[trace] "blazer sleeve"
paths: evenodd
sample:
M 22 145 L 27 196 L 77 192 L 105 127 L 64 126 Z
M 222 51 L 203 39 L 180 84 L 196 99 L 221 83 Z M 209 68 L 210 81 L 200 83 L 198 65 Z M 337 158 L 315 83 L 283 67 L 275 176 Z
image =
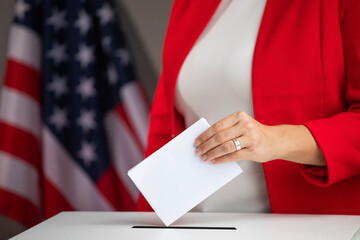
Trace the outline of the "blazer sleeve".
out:
M 147 140 L 147 147 L 145 151 L 145 157 L 150 155 L 161 147 L 169 141 L 171 140 L 171 128 L 169 116 L 170 116 L 169 110 L 170 110 L 169 102 L 166 97 L 166 92 L 163 73 L 161 73 L 160 77 L 153 101 L 150 113 L 150 119 L 148 135 Z M 153 210 L 141 193 L 139 197 L 136 208 L 137 211 L 153 211 Z
M 299 165 L 302 173 L 305 178 L 312 183 L 319 186 L 326 187 L 338 182 L 360 174 L 360 0 L 348 0 L 345 11 L 341 29 L 343 44 L 346 77 L 345 94 L 345 99 L 348 105 L 347 111 L 333 116 L 329 118 L 310 121 L 304 124 L 311 132 L 317 142 L 323 153 L 327 163 L 327 167 L 318 167 L 306 165 Z

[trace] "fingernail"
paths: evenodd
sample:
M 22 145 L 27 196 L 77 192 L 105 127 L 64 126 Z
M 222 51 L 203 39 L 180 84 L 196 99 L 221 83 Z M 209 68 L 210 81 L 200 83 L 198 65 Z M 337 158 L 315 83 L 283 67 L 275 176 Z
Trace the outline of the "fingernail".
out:
M 194 142 L 195 146 L 197 146 L 201 143 L 200 142 L 199 140 L 195 140 L 195 144 Z
M 200 149 L 196 149 L 196 154 L 200 156 L 201 154 L 201 150 Z
M 204 155 L 200 158 L 204 161 L 208 158 L 206 157 L 208 156 Z
M 216 163 L 216 160 L 211 160 L 212 165 L 213 164 Z

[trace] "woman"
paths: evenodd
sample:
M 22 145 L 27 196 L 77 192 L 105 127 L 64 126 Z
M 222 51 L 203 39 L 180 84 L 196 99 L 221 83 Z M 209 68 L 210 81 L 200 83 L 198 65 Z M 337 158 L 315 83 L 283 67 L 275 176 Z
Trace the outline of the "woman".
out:
M 360 214 L 360 26 L 360 0 L 305 1 L 301 0 L 258 0 L 254 1 L 240 0 L 225 1 L 215 0 L 200 1 L 186 0 L 174 0 L 163 51 L 163 69 L 153 103 L 146 155 L 150 155 L 200 117 L 204 117 L 213 125 L 195 140 L 196 152 L 203 160 L 216 164 L 232 161 L 238 161 L 244 172 L 235 180 L 200 204 L 195 210 L 206 211 L 266 212 L 285 213 Z M 145 199 L 140 195 L 138 210 L 151 210 Z

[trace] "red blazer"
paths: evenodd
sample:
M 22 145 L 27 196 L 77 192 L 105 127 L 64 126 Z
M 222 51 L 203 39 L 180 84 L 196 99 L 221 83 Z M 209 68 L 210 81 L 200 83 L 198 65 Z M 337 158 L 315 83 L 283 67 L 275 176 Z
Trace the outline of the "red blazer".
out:
M 252 68 L 252 90 L 255 119 L 267 125 L 288 124 L 303 124 L 308 127 L 322 150 L 327 162 L 327 167 L 319 167 L 303 165 L 280 160 L 274 160 L 263 165 L 272 212 L 281 213 L 360 214 L 360 0 L 267 0 L 255 47 Z M 152 106 L 146 156 L 151 154 L 175 136 L 184 130 L 184 120 L 174 107 L 174 93 L 177 76 L 184 60 L 219 4 L 220 0 L 174 0 L 163 50 L 163 69 Z M 145 199 L 140 195 L 138 210 L 151 210 Z

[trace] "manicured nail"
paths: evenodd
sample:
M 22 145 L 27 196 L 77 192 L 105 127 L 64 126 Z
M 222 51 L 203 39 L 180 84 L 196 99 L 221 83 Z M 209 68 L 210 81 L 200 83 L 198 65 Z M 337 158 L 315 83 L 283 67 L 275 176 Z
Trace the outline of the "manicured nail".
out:
M 200 149 L 196 149 L 196 154 L 200 156 L 201 154 L 201 150 Z
M 201 143 L 200 142 L 199 140 L 195 140 L 195 144 L 194 142 L 195 146 L 197 146 Z
M 211 160 L 211 163 L 214 164 L 216 163 L 216 160 Z
M 208 156 L 204 155 L 200 158 L 204 161 L 208 158 L 206 157 Z

